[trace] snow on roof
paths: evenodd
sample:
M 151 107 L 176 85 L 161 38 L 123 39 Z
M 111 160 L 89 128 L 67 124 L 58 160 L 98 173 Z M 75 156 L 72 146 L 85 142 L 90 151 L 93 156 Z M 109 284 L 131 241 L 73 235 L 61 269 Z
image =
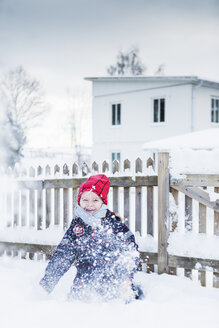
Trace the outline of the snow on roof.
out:
M 169 138 L 161 139 L 149 142 L 146 142 L 143 146 L 143 150 L 164 151 L 170 151 L 176 149 L 188 148 L 195 150 L 212 150 L 219 147 L 219 128 L 213 128 L 181 135 L 175 136 Z
M 211 87 L 218 89 L 219 87 L 219 81 L 213 81 L 207 78 L 204 78 L 197 76 L 192 75 L 188 76 L 187 75 L 183 76 L 148 76 L 141 75 L 137 76 L 110 76 L 88 77 L 83 78 L 88 81 L 97 82 L 109 82 L 113 81 L 122 82 L 129 81 L 150 82 L 170 82 L 177 83 L 177 82 L 196 85 L 200 83 L 201 81 L 202 85 L 202 86 L 206 86 Z

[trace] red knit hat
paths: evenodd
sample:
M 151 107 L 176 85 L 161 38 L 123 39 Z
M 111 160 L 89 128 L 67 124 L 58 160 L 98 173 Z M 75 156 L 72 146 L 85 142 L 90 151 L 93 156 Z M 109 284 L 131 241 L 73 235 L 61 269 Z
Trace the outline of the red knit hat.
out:
M 107 203 L 107 195 L 109 191 L 110 186 L 110 182 L 109 178 L 102 174 L 98 174 L 90 177 L 83 183 L 80 186 L 78 194 L 78 204 L 80 201 L 80 199 L 83 192 L 87 191 L 91 191 L 97 194 L 102 200 L 106 205 Z

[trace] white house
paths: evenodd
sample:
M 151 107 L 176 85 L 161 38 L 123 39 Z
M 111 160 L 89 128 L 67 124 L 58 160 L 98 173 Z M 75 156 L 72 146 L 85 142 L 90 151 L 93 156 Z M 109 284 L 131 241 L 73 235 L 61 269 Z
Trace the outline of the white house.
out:
M 151 77 L 143 76 L 134 76 L 130 77 L 89 77 L 84 79 L 92 81 L 93 87 L 93 112 L 92 116 L 93 126 L 93 159 L 100 162 L 107 158 L 110 162 L 115 159 L 122 160 L 128 157 L 131 161 L 139 156 L 143 158 L 146 156 L 142 146 L 145 142 L 187 133 L 213 127 L 219 127 L 219 82 L 215 82 L 207 80 L 194 76 L 155 76 Z

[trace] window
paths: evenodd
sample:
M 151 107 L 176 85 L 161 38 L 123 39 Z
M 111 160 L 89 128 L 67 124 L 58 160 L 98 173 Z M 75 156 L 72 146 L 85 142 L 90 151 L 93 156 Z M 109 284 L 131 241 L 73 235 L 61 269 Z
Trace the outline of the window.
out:
M 153 122 L 157 123 L 160 122 L 165 122 L 165 99 L 163 98 L 159 98 L 161 99 L 154 99 L 153 104 Z
M 112 107 L 112 125 L 120 125 L 121 123 L 121 104 L 113 104 Z
M 215 123 L 219 123 L 219 97 L 218 99 L 216 98 L 212 98 L 211 101 L 211 122 Z
M 119 152 L 113 152 L 112 155 L 112 164 L 114 160 L 118 160 L 116 161 L 120 162 L 120 159 L 121 157 Z

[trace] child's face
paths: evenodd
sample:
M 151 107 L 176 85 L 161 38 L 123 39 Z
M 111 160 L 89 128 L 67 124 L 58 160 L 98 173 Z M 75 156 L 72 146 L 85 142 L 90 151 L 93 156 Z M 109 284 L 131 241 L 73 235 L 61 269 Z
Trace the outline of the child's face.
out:
M 86 191 L 82 193 L 79 204 L 82 208 L 88 212 L 93 215 L 94 213 L 100 209 L 103 203 L 102 199 L 96 194 L 94 192 L 90 191 Z

